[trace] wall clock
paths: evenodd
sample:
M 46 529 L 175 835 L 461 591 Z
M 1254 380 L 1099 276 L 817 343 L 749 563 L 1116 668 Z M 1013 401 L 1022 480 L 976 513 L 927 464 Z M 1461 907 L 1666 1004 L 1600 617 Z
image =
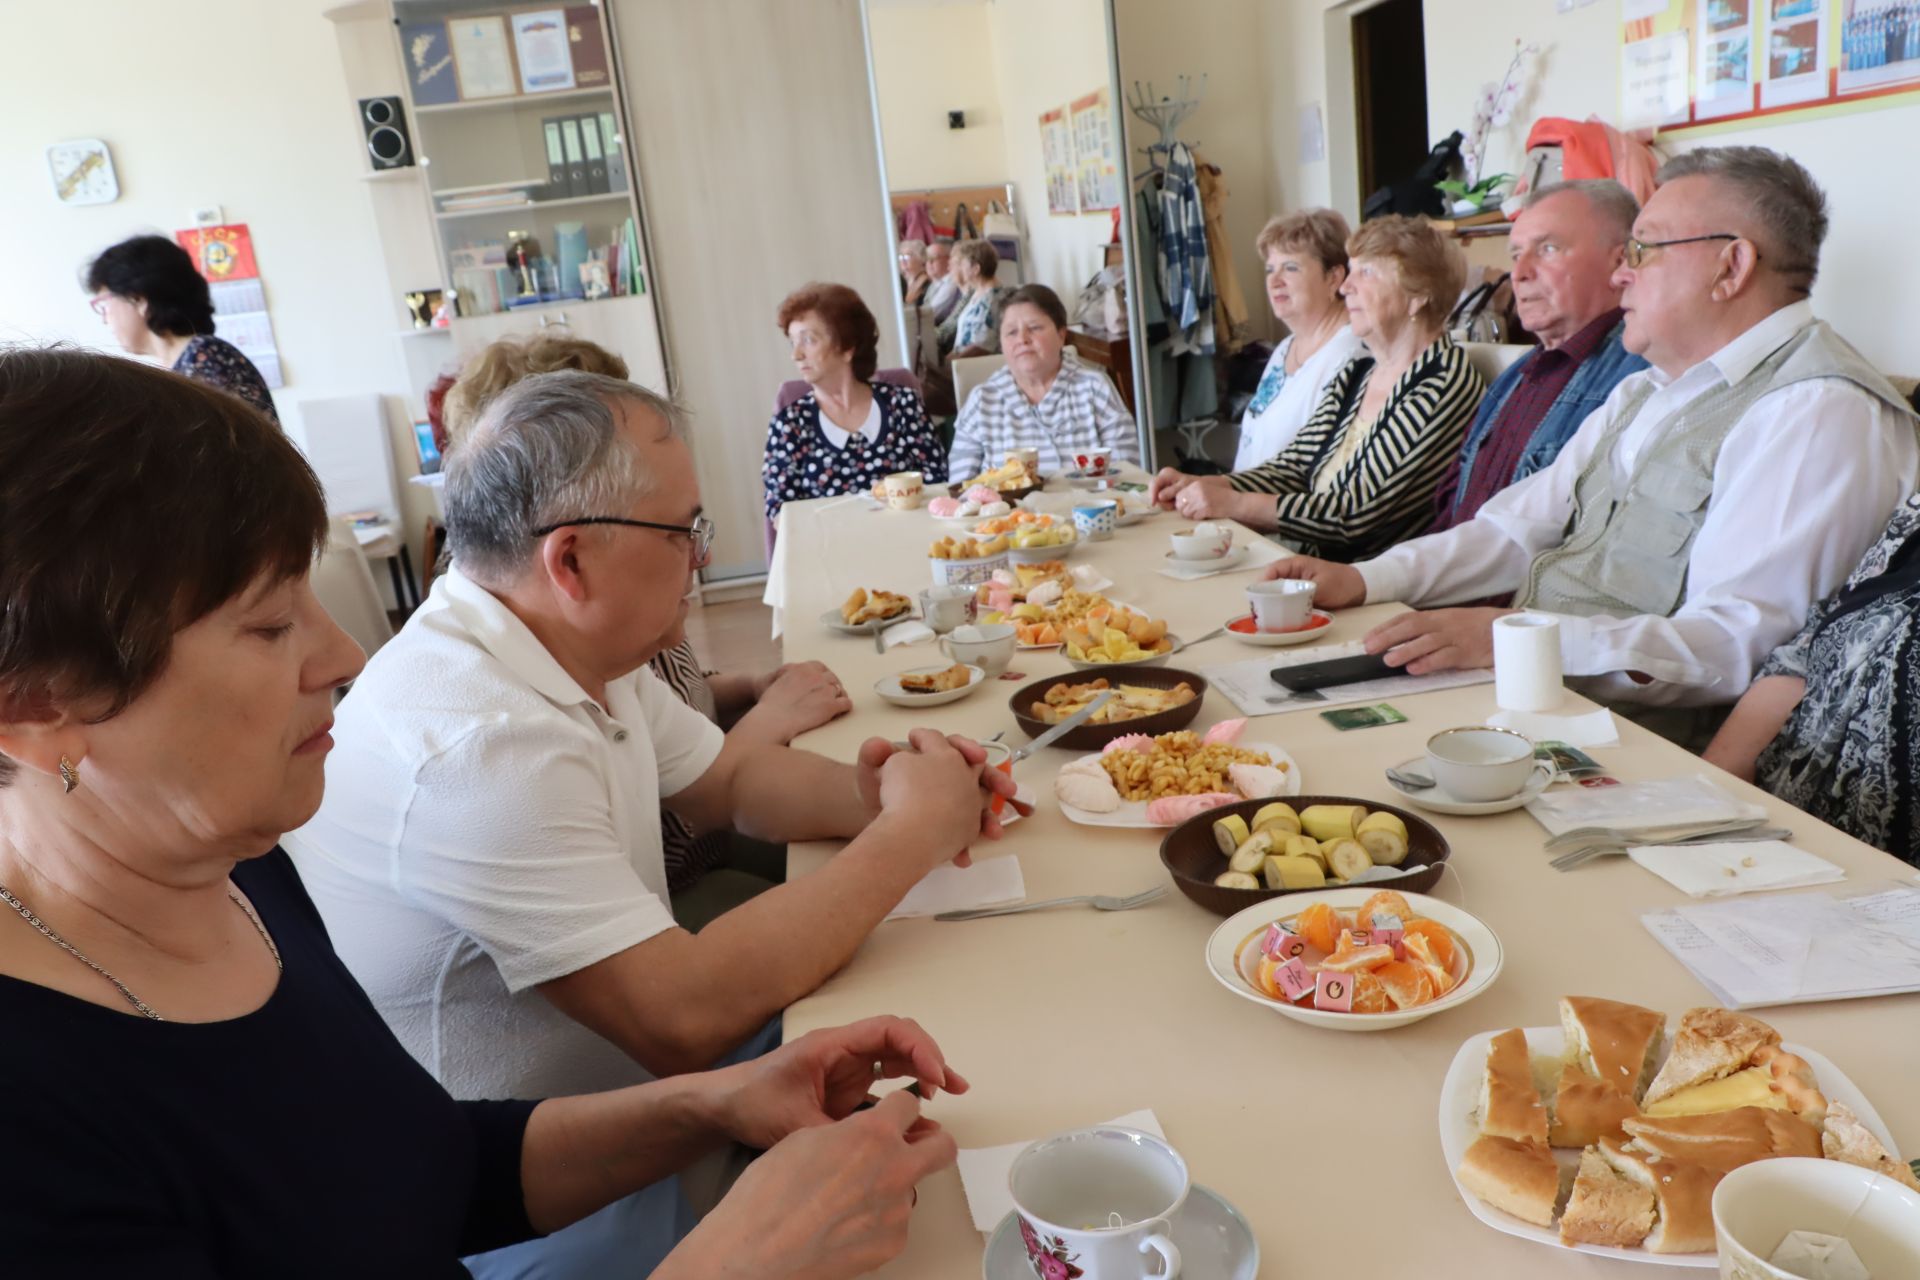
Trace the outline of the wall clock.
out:
M 71 205 L 108 204 L 118 198 L 120 192 L 108 145 L 101 139 L 81 139 L 51 144 L 45 151 L 56 196 L 64 203 Z

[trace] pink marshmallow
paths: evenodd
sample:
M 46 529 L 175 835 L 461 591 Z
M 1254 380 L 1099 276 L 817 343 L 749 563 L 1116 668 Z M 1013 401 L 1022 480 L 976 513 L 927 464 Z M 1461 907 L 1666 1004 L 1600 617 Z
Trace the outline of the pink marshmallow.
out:
M 1153 745 L 1153 739 L 1147 735 L 1133 734 L 1118 737 L 1110 741 L 1102 750 L 1103 755 L 1118 751 L 1131 750 L 1150 751 Z
M 1244 718 L 1223 721 L 1209 728 L 1202 737 L 1202 742 L 1208 744 L 1232 743 L 1237 741 L 1247 722 Z
M 1176 825 L 1219 806 L 1238 802 L 1241 797 L 1230 793 L 1206 793 L 1199 795 L 1162 797 L 1149 803 L 1146 814 L 1147 821 L 1155 825 L 1167 826 Z

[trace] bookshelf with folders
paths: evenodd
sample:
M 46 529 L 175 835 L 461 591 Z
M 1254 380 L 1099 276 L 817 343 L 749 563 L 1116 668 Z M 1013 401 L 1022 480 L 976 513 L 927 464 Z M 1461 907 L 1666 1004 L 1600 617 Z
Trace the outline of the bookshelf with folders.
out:
M 456 321 L 525 310 L 543 325 L 554 307 L 575 308 L 650 293 L 637 185 L 627 149 L 614 34 L 604 6 L 590 3 L 517 8 L 469 0 L 392 0 L 394 23 L 431 216 L 442 256 L 443 284 L 455 301 Z

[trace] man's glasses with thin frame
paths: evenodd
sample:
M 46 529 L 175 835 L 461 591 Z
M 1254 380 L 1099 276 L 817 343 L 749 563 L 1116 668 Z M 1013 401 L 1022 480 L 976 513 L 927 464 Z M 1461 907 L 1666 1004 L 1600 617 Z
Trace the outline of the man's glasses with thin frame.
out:
M 1650 242 L 1641 241 L 1637 238 L 1628 238 L 1625 247 L 1625 262 L 1628 267 L 1637 270 L 1644 264 L 1652 250 L 1694 243 L 1717 241 L 1737 241 L 1744 237 L 1731 233 L 1714 233 L 1705 235 Z
M 650 529 L 689 537 L 695 564 L 703 564 L 707 562 L 716 528 L 710 517 L 703 514 L 696 517 L 692 524 L 683 526 L 618 517 L 586 517 L 561 521 L 533 530 L 531 536 L 537 538 L 546 536 L 562 528 L 589 525 L 611 525 Z

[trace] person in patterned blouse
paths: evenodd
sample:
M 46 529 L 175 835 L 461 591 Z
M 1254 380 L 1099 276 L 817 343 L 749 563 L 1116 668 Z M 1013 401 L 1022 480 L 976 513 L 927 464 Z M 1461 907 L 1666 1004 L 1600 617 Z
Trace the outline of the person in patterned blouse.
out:
M 1230 518 L 1292 543 L 1308 555 L 1341 562 L 1370 558 L 1423 531 L 1431 519 L 1435 489 L 1454 460 L 1484 390 L 1484 381 L 1444 331 L 1446 317 L 1464 282 L 1465 262 L 1445 237 L 1421 220 L 1389 214 L 1366 223 L 1349 239 L 1350 272 L 1341 289 L 1353 329 L 1366 350 L 1336 375 L 1301 433 L 1282 452 L 1260 466 L 1223 477 L 1203 477 L 1179 490 L 1174 509 L 1192 519 Z
M 790 341 L 795 368 L 812 389 L 772 416 L 762 465 L 767 519 L 775 522 L 785 502 L 867 491 L 889 473 L 919 470 L 928 486 L 947 480 L 944 452 L 917 390 L 875 380 L 879 328 L 874 316 L 855 291 L 840 284 L 810 283 L 788 296 L 777 310 L 777 325 Z
M 277 424 L 279 420 L 267 384 L 257 368 L 238 348 L 216 336 L 210 290 L 187 250 L 160 235 L 133 236 L 105 250 L 88 265 L 84 279 L 91 306 L 122 348 L 134 355 L 150 357 L 179 374 L 238 396 Z

